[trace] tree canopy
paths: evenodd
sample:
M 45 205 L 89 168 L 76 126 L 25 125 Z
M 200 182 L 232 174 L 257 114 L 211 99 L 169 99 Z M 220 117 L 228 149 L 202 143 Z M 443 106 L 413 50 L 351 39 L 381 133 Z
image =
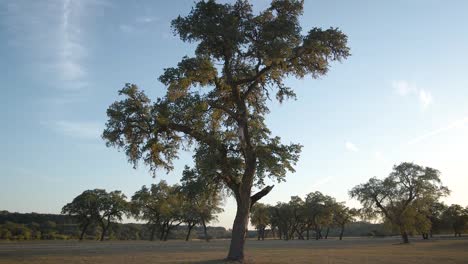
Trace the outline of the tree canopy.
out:
M 301 149 L 301 144 L 283 144 L 280 138 L 272 135 L 265 122 L 265 117 L 269 112 L 267 102 L 273 92 L 279 102 L 295 97 L 294 90 L 284 84 L 283 80 L 288 77 L 300 78 L 310 75 L 315 78 L 326 74 L 332 61 L 339 61 L 350 56 L 346 35 L 336 28 L 327 29 L 313 28 L 304 34 L 299 22 L 303 9 L 303 1 L 274 0 L 268 8 L 256 15 L 247 1 L 239 0 L 232 4 L 221 4 L 211 0 L 197 2 L 188 16 L 175 18 L 171 24 L 175 34 L 184 42 L 196 43 L 195 56 L 184 56 L 176 67 L 166 68 L 159 79 L 167 88 L 167 95 L 152 101 L 135 84 L 128 84 L 118 92 L 125 98 L 112 104 L 107 110 L 108 120 L 103 136 L 108 145 L 124 149 L 129 161 L 135 165 L 141 160 L 154 171 L 159 168 L 173 170 L 173 162 L 181 148 L 191 148 L 197 157 L 203 157 L 204 171 L 223 182 L 234 193 L 238 206 L 233 228 L 233 236 L 228 259 L 242 260 L 250 207 L 273 188 L 268 187 L 256 195 L 251 195 L 253 184 L 263 186 L 266 176 L 278 181 L 283 181 L 288 171 L 293 172 Z
M 429 225 L 428 220 L 421 217 L 421 210 L 428 209 L 430 204 L 435 202 L 441 197 L 449 194 L 448 188 L 442 185 L 440 178 L 440 172 L 430 167 L 425 167 L 412 163 L 404 162 L 395 166 L 389 176 L 382 180 L 375 178 L 371 178 L 367 183 L 361 184 L 353 188 L 350 192 L 350 196 L 359 200 L 363 207 L 363 212 L 370 216 L 380 215 L 392 225 L 399 229 L 401 235 L 404 243 L 408 243 L 408 232 L 420 225 Z

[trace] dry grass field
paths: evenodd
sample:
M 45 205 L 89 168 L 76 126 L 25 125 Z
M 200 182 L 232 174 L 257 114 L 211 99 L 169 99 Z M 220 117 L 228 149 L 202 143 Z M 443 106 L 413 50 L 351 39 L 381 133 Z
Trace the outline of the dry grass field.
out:
M 402 245 L 397 238 L 347 238 L 346 240 L 340 241 L 333 239 L 317 241 L 313 240 L 307 241 L 280 241 L 276 240 L 258 241 L 248 241 L 247 248 L 247 263 L 314 263 L 318 264 L 327 263 L 347 264 L 352 263 L 376 263 L 380 264 L 401 263 L 441 264 L 460 263 L 468 263 L 468 239 L 460 239 L 440 238 L 427 241 L 415 239 L 408 245 Z M 218 240 L 207 243 L 202 241 L 185 242 L 181 241 L 155 242 L 136 241 L 94 242 L 60 241 L 39 242 L 0 242 L 0 264 L 22 263 L 73 264 L 98 263 L 109 264 L 132 263 L 138 264 L 163 263 L 222 263 L 230 242 L 226 240 Z

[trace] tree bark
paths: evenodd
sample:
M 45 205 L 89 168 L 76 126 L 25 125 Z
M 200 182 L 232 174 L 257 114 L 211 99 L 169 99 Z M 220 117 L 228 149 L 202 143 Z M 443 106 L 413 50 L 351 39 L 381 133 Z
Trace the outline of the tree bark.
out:
M 339 240 L 343 240 L 342 239 L 344 232 L 344 225 L 342 225 L 341 228 L 339 239 Z
M 82 232 L 81 232 L 79 240 L 82 241 L 85 233 L 89 225 L 89 223 L 86 223 L 83 227 Z
M 208 236 L 206 223 L 204 219 L 202 219 L 202 223 L 204 230 L 204 235 L 206 242 L 209 242 L 209 236 Z
M 185 241 L 188 241 L 190 236 L 190 234 L 192 230 L 192 229 L 194 226 L 194 224 L 190 224 L 189 222 L 188 227 L 188 231 Z
M 167 224 L 165 223 L 162 225 L 160 237 L 160 241 L 163 241 L 165 236 L 166 230 L 166 226 Z
M 227 259 L 233 261 L 238 261 L 242 262 L 244 259 L 244 248 L 246 237 L 246 233 L 248 226 L 249 217 L 250 209 L 250 194 L 247 190 L 242 194 L 236 195 L 237 205 L 237 210 L 235 218 L 233 225 L 231 242 L 229 251 Z
M 163 241 L 167 241 L 168 240 L 169 230 L 170 232 L 170 227 L 168 226 L 166 230 L 166 231 Z
M 154 239 L 156 228 L 156 224 L 153 224 L 151 230 L 150 241 L 154 241 Z
M 403 243 L 408 244 L 409 242 L 409 240 L 408 235 L 406 231 L 403 231 L 401 235 L 402 235 Z
M 100 241 L 104 241 L 105 234 L 107 230 L 103 225 L 100 239 Z

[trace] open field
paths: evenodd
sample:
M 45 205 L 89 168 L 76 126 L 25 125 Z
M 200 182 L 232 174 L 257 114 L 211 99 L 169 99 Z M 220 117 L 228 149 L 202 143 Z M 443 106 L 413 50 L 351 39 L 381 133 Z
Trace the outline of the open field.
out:
M 376 263 L 382 264 L 397 263 L 419 263 L 423 264 L 438 263 L 468 263 L 468 239 L 436 239 L 427 241 L 415 240 L 409 245 L 402 245 L 397 238 L 349 238 L 342 241 L 333 239 L 317 241 L 313 240 L 307 241 L 281 241 L 277 240 L 257 241 L 248 241 L 247 248 L 247 258 L 249 263 Z M 116 241 L 100 243 L 95 242 L 59 241 L 18 242 L 0 243 L 0 264 L 21 263 L 51 263 L 55 264 L 92 263 L 118 264 L 123 263 L 220 263 L 225 256 L 229 245 L 229 240 L 218 240 L 207 243 L 202 241 L 185 242 L 181 241 L 155 242 L 137 241 Z

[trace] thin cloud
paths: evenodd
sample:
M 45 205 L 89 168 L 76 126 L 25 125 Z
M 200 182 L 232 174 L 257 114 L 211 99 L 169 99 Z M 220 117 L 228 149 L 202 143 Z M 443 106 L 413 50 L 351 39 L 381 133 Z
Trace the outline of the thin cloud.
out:
M 461 119 L 451 123 L 448 125 L 444 127 L 439 128 L 424 134 L 413 139 L 408 142 L 409 145 L 417 144 L 418 143 L 428 139 L 435 136 L 453 129 L 459 128 L 468 123 L 468 117 Z
M 433 101 L 431 93 L 428 92 L 423 89 L 422 89 L 420 90 L 419 91 L 419 99 L 421 104 L 423 108 L 427 108 L 432 102 Z
M 403 80 L 397 80 L 399 81 L 394 81 L 392 82 L 392 86 L 395 90 L 397 94 L 401 96 L 405 96 L 413 92 L 414 92 L 414 87 L 410 86 L 408 82 Z
M 329 176 L 322 178 L 317 180 L 308 187 L 312 190 L 316 189 L 320 189 L 320 187 L 322 187 L 331 181 L 333 178 Z
M 138 23 L 150 23 L 158 21 L 159 19 L 158 17 L 144 16 L 140 16 L 142 17 L 138 17 L 134 20 Z
M 348 141 L 348 142 L 345 143 L 345 147 L 348 151 L 357 152 L 359 151 L 359 148 L 354 144 Z
M 102 5 L 104 1 L 67 0 L 59 1 L 45 0 L 43 1 L 7 1 L 5 14 L 0 18 L 0 22 L 5 26 L 8 37 L 8 44 L 12 47 L 19 50 L 27 60 L 32 75 L 36 74 L 41 78 L 45 77 L 52 86 L 68 90 L 76 90 L 88 86 L 86 61 L 89 51 L 85 44 L 85 24 L 89 17 L 93 14 L 91 6 Z
M 103 130 L 103 125 L 99 122 L 77 121 L 69 121 L 61 120 L 63 121 L 58 121 L 54 123 L 55 130 L 67 136 L 76 138 L 87 139 L 99 139 L 101 134 Z
M 410 84 L 408 81 L 404 80 L 398 80 L 392 82 L 392 86 L 396 93 L 401 96 L 405 97 L 406 96 L 417 96 L 418 99 L 423 110 L 424 110 L 430 106 L 433 102 L 433 98 L 431 93 L 425 89 L 421 88 L 418 87 L 413 84 Z

